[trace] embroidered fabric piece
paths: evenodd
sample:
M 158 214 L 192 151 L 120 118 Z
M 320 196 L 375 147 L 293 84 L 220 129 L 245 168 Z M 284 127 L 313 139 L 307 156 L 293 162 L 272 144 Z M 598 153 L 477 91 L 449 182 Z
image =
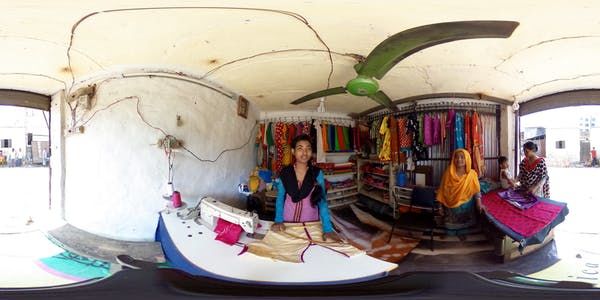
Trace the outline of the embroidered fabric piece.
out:
M 322 233 L 323 235 L 321 222 L 309 222 L 305 223 L 284 223 L 286 229 L 282 232 L 268 231 L 263 240 L 248 244 L 248 252 L 260 256 L 290 262 L 297 263 L 304 262 L 304 253 L 312 246 L 321 246 L 347 257 L 351 257 L 365 252 L 347 243 L 327 241 L 323 240 Z
M 219 218 L 215 227 L 214 231 L 217 235 L 215 239 L 223 242 L 229 245 L 234 245 L 239 239 L 240 235 L 243 230 L 241 226 L 237 224 L 232 223 L 223 219 Z

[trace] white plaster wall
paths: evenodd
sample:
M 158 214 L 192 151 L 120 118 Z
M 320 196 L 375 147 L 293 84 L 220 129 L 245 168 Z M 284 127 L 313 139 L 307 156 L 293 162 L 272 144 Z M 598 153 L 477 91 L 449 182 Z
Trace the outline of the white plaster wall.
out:
M 546 158 L 549 165 L 560 167 L 566 167 L 575 162 L 579 162 L 580 158 L 580 150 L 579 129 L 575 128 L 548 128 L 546 131 Z M 565 149 L 556 149 L 556 141 L 565 141 Z
M 201 162 L 185 151 L 176 152 L 174 164 L 174 187 L 181 192 L 184 201 L 194 201 L 203 196 L 211 196 L 236 206 L 242 206 L 242 198 L 236 193 L 240 178 L 246 178 L 254 165 L 254 142 L 258 112 L 251 104 L 247 120 L 237 116 L 237 102 L 219 93 L 197 84 L 174 79 L 138 77 L 105 81 L 99 87 L 94 108 L 82 118 L 88 119 L 94 111 L 98 111 L 86 125 L 84 133 L 67 135 L 65 139 L 65 219 L 74 226 L 99 235 L 126 240 L 153 240 L 158 218 L 158 213 L 167 203 L 161 196 L 167 181 L 167 159 L 163 151 L 154 144 L 165 134 L 144 123 L 138 114 L 135 99 L 125 100 L 102 110 L 120 99 L 130 96 L 136 96 L 140 99 L 139 110 L 147 122 L 182 140 L 185 146 L 201 158 L 214 160 L 225 149 L 237 148 L 251 141 L 240 149 L 224 153 L 215 163 Z M 176 115 L 181 115 L 183 126 L 177 127 Z M 65 119 L 66 125 L 71 120 Z
M 50 139 L 51 143 L 50 170 L 50 179 L 51 183 L 50 192 L 51 202 L 50 209 L 52 213 L 62 219 L 64 219 L 65 214 L 64 207 L 64 197 L 65 199 L 64 188 L 65 171 L 64 164 L 64 143 L 63 128 L 65 112 L 64 92 L 60 92 L 53 95 L 51 99 L 50 112 Z

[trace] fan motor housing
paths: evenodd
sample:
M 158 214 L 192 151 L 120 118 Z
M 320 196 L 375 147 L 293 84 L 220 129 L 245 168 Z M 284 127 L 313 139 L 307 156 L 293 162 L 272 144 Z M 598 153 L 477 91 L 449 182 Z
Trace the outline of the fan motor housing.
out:
M 372 78 L 361 76 L 359 76 L 349 81 L 346 85 L 346 90 L 350 93 L 357 96 L 366 96 L 374 94 L 378 91 L 379 87 L 378 83 Z

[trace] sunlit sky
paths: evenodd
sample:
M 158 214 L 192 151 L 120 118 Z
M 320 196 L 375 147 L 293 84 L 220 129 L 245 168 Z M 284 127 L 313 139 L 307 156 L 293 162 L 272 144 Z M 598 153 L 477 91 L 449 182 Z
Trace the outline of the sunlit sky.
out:
M 580 117 L 596 117 L 596 127 L 600 127 L 600 106 L 596 105 L 589 105 L 587 106 L 583 106 L 559 108 L 531 114 L 525 116 L 521 118 L 521 128 L 533 127 L 556 128 L 579 128 Z

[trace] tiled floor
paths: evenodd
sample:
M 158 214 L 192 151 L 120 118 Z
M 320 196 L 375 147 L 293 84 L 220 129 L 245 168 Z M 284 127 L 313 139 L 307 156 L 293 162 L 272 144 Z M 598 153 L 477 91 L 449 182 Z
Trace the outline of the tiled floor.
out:
M 437 262 L 430 258 L 408 258 L 397 270 L 440 270 L 456 268 L 475 271 L 492 271 L 496 269 L 510 269 L 540 279 L 586 281 L 599 287 L 600 255 L 600 219 L 597 215 L 600 207 L 600 181 L 600 168 L 592 169 L 550 169 L 552 199 L 569 203 L 570 213 L 565 221 L 556 228 L 554 241 L 538 252 L 510 263 L 501 265 L 479 254 L 461 257 L 453 256 L 437 258 Z M 63 223 L 45 212 L 48 202 L 47 190 L 18 187 L 18 179 L 28 178 L 43 187 L 47 186 L 47 169 L 39 168 L 23 168 L 10 170 L 5 168 L 0 168 L 0 180 L 4 189 L 0 204 L 5 209 L 0 209 L 0 278 L 0 288 L 46 286 L 62 285 L 77 282 L 77 278 L 49 270 L 40 265 L 40 260 L 62 253 L 65 250 L 52 243 L 40 229 L 49 230 Z M 32 216 L 34 223 L 27 225 L 28 216 Z M 16 186 L 17 190 L 5 190 L 9 186 Z M 535 266 L 545 266 L 542 271 Z

